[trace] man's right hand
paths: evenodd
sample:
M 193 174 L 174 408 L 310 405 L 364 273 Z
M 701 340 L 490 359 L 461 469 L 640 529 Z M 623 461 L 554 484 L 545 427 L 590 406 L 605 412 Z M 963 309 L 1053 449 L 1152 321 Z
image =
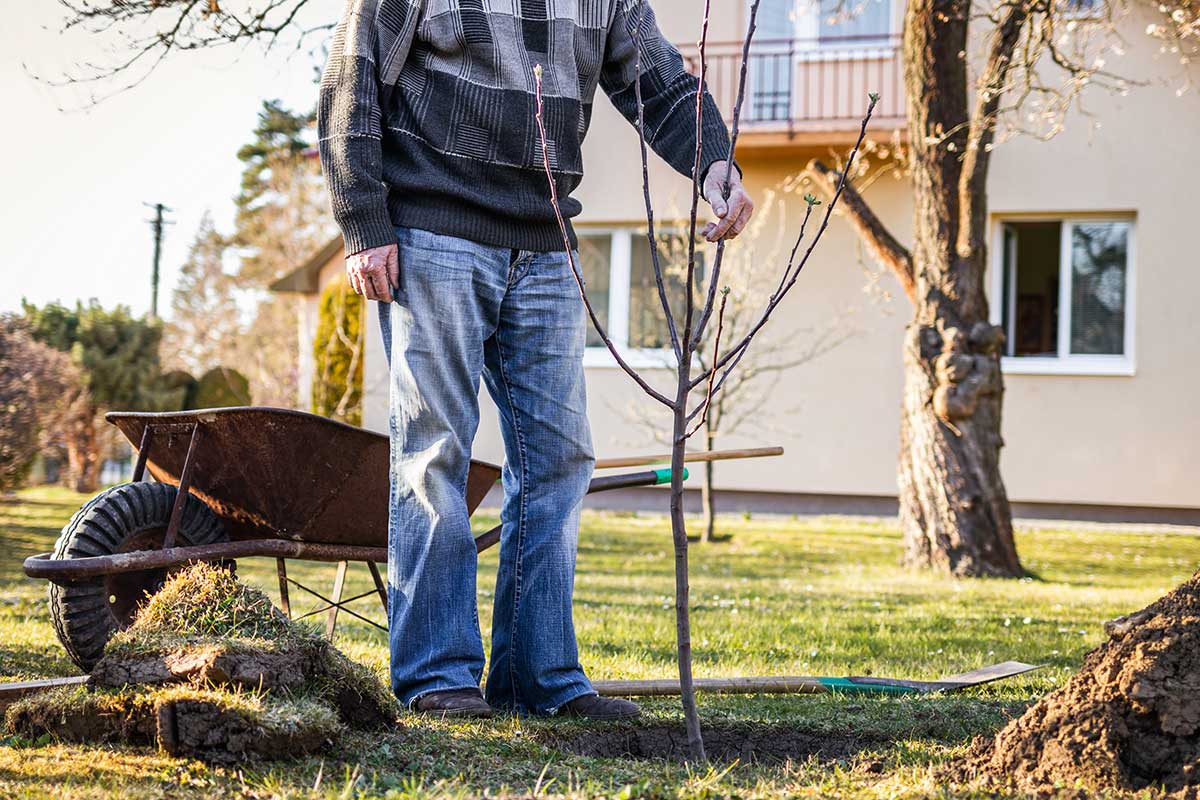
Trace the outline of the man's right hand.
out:
M 392 302 L 393 290 L 399 288 L 398 244 L 393 243 L 386 245 L 367 249 L 346 257 L 346 269 L 349 282 L 356 293 L 369 299 L 384 302 Z

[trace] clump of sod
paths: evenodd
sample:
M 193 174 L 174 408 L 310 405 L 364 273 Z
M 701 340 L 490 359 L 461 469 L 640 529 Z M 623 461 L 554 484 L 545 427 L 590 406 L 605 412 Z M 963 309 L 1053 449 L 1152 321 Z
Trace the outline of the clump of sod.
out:
M 197 563 L 175 574 L 166 581 L 161 589 L 141 605 L 132 624 L 109 641 L 105 651 L 106 657 L 136 657 L 182 647 L 217 645 L 228 649 L 273 650 L 302 649 L 323 641 L 313 628 L 293 622 L 278 610 L 264 593 L 237 580 L 231 571 L 209 563 Z
M 5 721 L 9 731 L 34 738 L 46 733 L 74 741 L 100 741 L 158 745 L 172 753 L 192 755 L 214 761 L 231 761 L 253 756 L 275 758 L 301 755 L 337 738 L 347 727 L 371 729 L 394 724 L 400 710 L 393 695 L 373 671 L 348 659 L 313 628 L 290 621 L 261 591 L 241 583 L 223 567 L 198 563 L 176 573 L 138 611 L 131 626 L 113 637 L 92 673 L 89 689 L 61 690 L 27 698 L 9 708 Z
M 336 740 L 344 730 L 336 712 L 325 703 L 306 696 L 275 697 L 266 693 L 178 684 L 139 690 L 89 690 L 84 687 L 70 687 L 20 699 L 6 709 L 6 726 L 10 733 L 35 740 L 49 733 L 53 739 L 78 743 L 117 743 L 142 746 L 157 746 L 174 755 L 198 757 L 215 763 L 229 763 L 257 757 L 275 759 L 299 756 Z

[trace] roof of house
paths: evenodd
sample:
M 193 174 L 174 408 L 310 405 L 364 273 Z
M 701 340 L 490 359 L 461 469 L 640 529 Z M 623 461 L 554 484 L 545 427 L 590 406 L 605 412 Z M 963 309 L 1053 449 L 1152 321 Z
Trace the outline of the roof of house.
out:
M 269 290 L 277 292 L 294 292 L 306 294 L 314 294 L 318 292 L 318 278 L 321 268 L 340 252 L 343 246 L 342 236 L 337 235 L 317 251 L 310 256 L 302 265 L 281 277 L 269 285 Z

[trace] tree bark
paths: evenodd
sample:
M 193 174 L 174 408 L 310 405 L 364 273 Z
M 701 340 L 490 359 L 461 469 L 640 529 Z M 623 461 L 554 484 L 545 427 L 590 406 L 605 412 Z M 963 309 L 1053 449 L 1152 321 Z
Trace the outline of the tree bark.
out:
M 673 414 L 670 513 L 675 559 L 677 656 L 680 679 L 681 698 L 688 744 L 689 759 L 698 764 L 706 762 L 706 757 L 696 703 L 693 683 L 690 630 L 688 543 L 683 503 L 683 476 L 687 434 L 687 421 L 688 379 L 690 368 L 690 352 L 684 339 L 684 357 L 678 369 L 678 388 Z
M 1009 505 L 999 470 L 1000 424 L 1003 384 L 999 364 L 1002 336 L 997 328 L 981 320 L 969 332 L 913 320 L 906 332 L 904 348 L 905 380 L 899 466 L 900 517 L 905 546 L 904 561 L 911 566 L 928 567 L 957 576 L 1015 577 L 1023 574 L 1014 543 Z
M 963 155 L 970 137 L 967 72 L 962 53 L 967 51 L 969 0 L 910 0 L 905 13 L 904 57 L 910 140 L 913 152 L 914 240 L 912 253 L 914 316 L 906 331 L 904 346 L 905 380 L 899 466 L 899 497 L 906 563 L 961 576 L 1019 576 L 1023 574 L 1013 541 L 1011 513 L 999 467 L 1003 382 L 1000 366 L 1003 331 L 989 322 L 985 289 L 986 236 L 972 228 L 986 226 L 986 192 L 983 180 L 963 174 Z M 984 159 L 969 166 L 987 170 Z

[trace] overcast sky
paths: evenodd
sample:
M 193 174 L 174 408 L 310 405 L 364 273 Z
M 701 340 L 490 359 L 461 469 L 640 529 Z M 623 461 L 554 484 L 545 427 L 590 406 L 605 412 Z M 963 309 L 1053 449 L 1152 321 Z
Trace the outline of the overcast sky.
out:
M 96 298 L 106 306 L 124 303 L 140 314 L 149 308 L 152 253 L 151 212 L 142 202 L 162 202 L 175 210 L 167 216 L 177 223 L 166 228 L 159 302 L 161 311 L 169 308 L 170 292 L 203 212 L 210 209 L 222 231 L 229 231 L 242 168 L 235 153 L 249 138 L 263 99 L 278 98 L 295 109 L 310 109 L 315 100 L 314 57 L 306 52 L 263 53 L 258 49 L 173 54 L 140 85 L 84 111 L 59 111 L 85 105 L 85 96 L 76 87 L 50 88 L 29 76 L 59 77 L 81 58 L 103 58 L 102 48 L 118 42 L 89 35 L 61 35 L 61 6 L 48 1 L 0 0 L 6 25 L 0 27 L 0 94 L 5 112 L 0 130 L 3 212 L 0 216 L 0 311 L 17 310 L 23 296 L 36 303 Z M 313 11 L 332 19 L 340 5 L 334 0 L 318 0 Z

